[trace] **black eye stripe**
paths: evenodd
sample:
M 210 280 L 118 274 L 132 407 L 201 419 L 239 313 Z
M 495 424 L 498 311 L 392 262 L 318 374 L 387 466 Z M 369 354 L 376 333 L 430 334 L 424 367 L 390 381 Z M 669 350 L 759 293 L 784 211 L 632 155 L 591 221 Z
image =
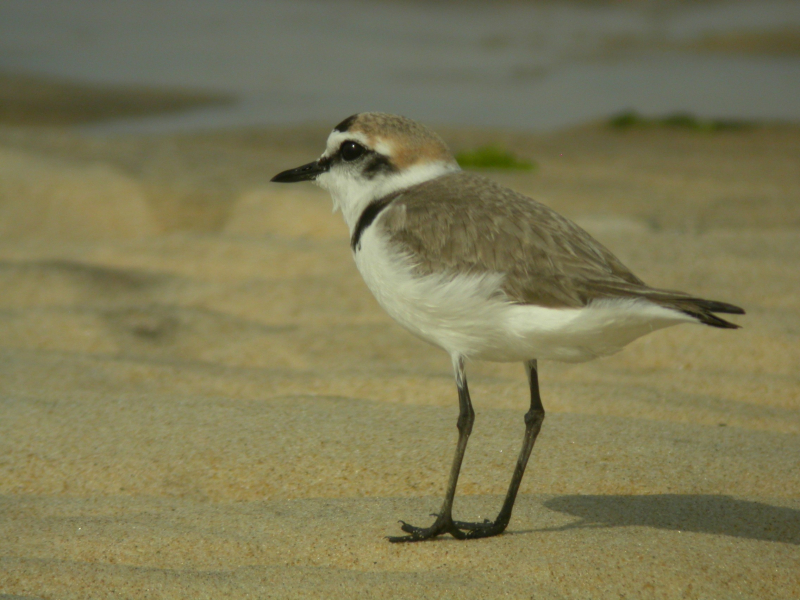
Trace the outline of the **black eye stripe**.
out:
M 385 174 L 396 172 L 397 168 L 393 165 L 388 157 L 373 150 L 368 149 L 359 143 L 353 140 L 345 140 L 340 145 L 335 154 L 325 159 L 321 159 L 320 163 L 325 162 L 327 166 L 333 163 L 348 162 L 353 162 L 359 159 L 360 169 L 363 175 L 368 179 L 372 179 L 381 174 Z
M 397 169 L 386 156 L 379 153 L 372 153 L 374 154 L 364 168 L 363 173 L 370 180 L 379 175 L 392 173 L 397 171 Z

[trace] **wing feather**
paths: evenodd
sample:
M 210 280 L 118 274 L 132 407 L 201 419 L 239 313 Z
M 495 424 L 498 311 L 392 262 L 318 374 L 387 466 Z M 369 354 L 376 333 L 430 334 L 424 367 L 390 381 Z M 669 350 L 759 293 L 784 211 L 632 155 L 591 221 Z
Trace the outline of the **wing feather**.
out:
M 395 245 L 411 256 L 419 275 L 448 272 L 481 274 L 489 272 L 504 273 L 503 291 L 512 302 L 552 307 L 580 307 L 605 294 L 595 290 L 597 284 L 605 284 L 608 291 L 616 285 L 648 288 L 608 250 L 578 226 L 543 204 L 473 173 L 459 172 L 417 185 L 395 199 L 379 221 Z

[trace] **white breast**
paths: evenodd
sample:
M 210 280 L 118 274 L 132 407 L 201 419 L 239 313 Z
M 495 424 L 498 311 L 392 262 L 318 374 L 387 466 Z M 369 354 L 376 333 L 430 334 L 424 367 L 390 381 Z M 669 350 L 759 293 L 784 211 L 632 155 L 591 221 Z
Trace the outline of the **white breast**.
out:
M 386 312 L 410 332 L 450 353 L 471 358 L 502 362 L 541 359 L 580 362 L 616 352 L 635 339 L 652 331 L 682 322 L 694 321 L 690 316 L 641 300 L 606 300 L 578 309 L 558 309 L 509 303 L 499 289 L 504 277 L 501 273 L 474 275 L 445 274 L 415 277 L 411 257 L 395 254 L 377 226 L 365 229 L 355 261 L 367 285 Z

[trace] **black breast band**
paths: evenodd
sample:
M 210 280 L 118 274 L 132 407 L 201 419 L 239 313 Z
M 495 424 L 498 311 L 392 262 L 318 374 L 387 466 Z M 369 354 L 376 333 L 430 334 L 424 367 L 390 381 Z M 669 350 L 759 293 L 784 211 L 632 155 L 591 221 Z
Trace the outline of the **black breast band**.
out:
M 373 201 L 364 209 L 358 220 L 351 238 L 351 248 L 354 253 L 360 249 L 360 241 L 364 232 L 374 221 L 381 212 L 394 200 L 402 194 L 400 192 L 396 192 Z

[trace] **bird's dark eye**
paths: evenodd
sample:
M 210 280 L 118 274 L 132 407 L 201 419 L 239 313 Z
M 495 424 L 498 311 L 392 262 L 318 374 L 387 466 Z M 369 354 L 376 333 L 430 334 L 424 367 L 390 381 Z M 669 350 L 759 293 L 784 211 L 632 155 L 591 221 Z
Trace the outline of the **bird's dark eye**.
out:
M 340 147 L 340 153 L 344 161 L 352 161 L 363 155 L 366 150 L 363 146 L 353 141 L 344 141 Z

